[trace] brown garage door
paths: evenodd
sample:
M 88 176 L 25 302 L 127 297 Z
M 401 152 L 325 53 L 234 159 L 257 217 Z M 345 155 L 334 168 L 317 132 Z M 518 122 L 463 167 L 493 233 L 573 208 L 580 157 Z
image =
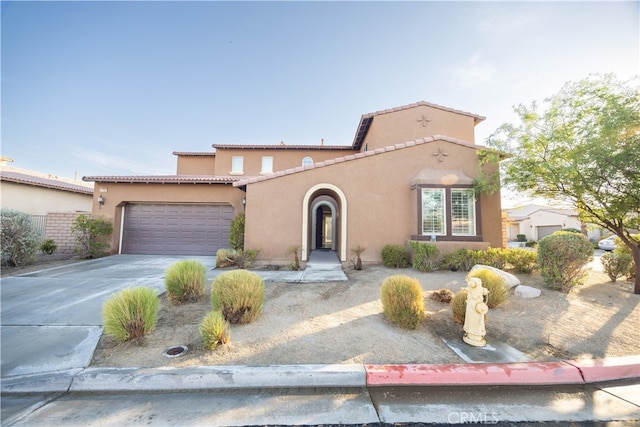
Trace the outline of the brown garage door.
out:
M 122 246 L 122 253 L 129 254 L 191 255 L 214 255 L 219 248 L 229 248 L 228 240 L 230 223 L 234 215 L 233 208 L 229 205 L 179 204 L 130 204 L 125 206 Z

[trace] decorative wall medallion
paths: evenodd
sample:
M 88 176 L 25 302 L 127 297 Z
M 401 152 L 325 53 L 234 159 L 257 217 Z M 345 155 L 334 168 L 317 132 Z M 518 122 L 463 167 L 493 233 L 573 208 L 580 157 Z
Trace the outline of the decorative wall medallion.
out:
M 427 125 L 431 120 L 429 119 L 424 115 L 422 115 L 417 121 L 421 123 L 423 127 L 426 127 Z
M 448 156 L 448 154 L 444 152 L 442 148 L 439 148 L 437 153 L 434 153 L 433 156 L 437 157 L 437 158 L 439 162 L 443 162 L 444 161 L 444 157 Z

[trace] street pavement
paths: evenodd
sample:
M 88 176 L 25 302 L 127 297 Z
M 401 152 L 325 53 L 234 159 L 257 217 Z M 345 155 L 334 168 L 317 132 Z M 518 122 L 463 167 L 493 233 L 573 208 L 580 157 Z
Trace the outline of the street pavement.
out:
M 148 285 L 160 293 L 164 291 L 163 276 L 167 266 L 180 259 L 196 259 L 207 265 L 207 281 L 217 276 L 214 257 L 177 257 L 118 255 L 2 279 L 0 315 L 1 325 L 2 425 L 229 425 L 374 425 L 399 423 L 416 424 L 455 424 L 476 423 L 617 421 L 640 424 L 640 356 L 578 365 L 569 363 L 550 365 L 531 363 L 507 364 L 472 364 L 419 366 L 304 365 L 260 367 L 208 367 L 177 369 L 97 369 L 88 367 L 102 331 L 101 309 L 105 299 L 127 287 Z M 326 266 L 320 261 L 301 272 L 258 271 L 266 281 L 304 282 L 346 280 L 343 271 Z

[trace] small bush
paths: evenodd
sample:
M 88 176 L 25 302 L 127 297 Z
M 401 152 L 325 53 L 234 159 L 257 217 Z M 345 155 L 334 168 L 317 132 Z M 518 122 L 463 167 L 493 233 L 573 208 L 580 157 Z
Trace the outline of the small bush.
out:
M 469 271 L 476 263 L 477 255 L 477 251 L 472 250 L 465 248 L 458 248 L 453 251 L 445 256 L 442 263 L 443 267 L 456 271 L 460 270 L 463 271 Z
M 352 262 L 354 270 L 362 270 L 362 265 L 361 254 L 367 249 L 359 245 L 355 248 L 351 249 L 352 254 L 356 257 Z
M 530 240 L 525 243 L 525 247 L 533 248 L 537 246 L 537 242 L 538 241 Z
M 435 300 L 436 301 L 446 303 L 450 303 L 453 297 L 454 297 L 454 293 L 450 290 L 445 288 L 434 291 L 431 295 L 431 299 Z
M 229 236 L 228 240 L 232 248 L 238 251 L 242 251 L 244 248 L 245 221 L 245 213 L 239 213 L 231 220 L 230 227 Z
M 139 339 L 146 335 L 154 330 L 157 320 L 157 316 L 159 308 L 159 300 L 154 289 L 147 287 L 126 288 L 120 293 L 113 296 L 104 302 L 102 315 L 104 330 L 106 334 L 121 342 L 133 339 Z
M 532 251 L 519 248 L 509 248 L 507 254 L 507 259 L 509 264 L 516 273 L 531 274 L 536 267 L 537 259 L 537 253 Z
M 518 242 L 526 242 L 527 240 L 527 238 L 525 234 L 517 234 L 517 236 L 516 237 Z
M 538 256 L 537 260 L 539 270 L 543 278 L 545 286 L 551 289 L 558 289 L 568 293 L 573 287 L 582 283 L 586 273 L 584 267 L 593 258 L 593 247 L 587 238 L 583 235 L 578 233 L 558 231 L 541 239 L 538 245 Z
M 627 280 L 632 282 L 635 278 L 636 272 L 635 262 L 634 262 L 632 253 L 630 248 L 625 244 L 624 244 L 619 238 L 615 239 L 616 244 L 616 248 L 613 252 L 619 255 L 627 254 L 631 259 L 628 269 L 627 273 Z M 640 243 L 640 234 L 634 234 L 630 236 L 636 241 Z
M 505 302 L 509 295 L 509 291 L 502 277 L 493 271 L 483 268 L 479 268 L 469 273 L 469 277 L 475 277 L 480 279 L 484 288 L 488 289 L 489 292 L 486 303 L 489 308 L 494 308 Z
M 225 319 L 233 324 L 244 323 L 249 323 L 253 321 L 261 314 L 265 296 L 265 288 L 263 279 L 255 273 L 244 270 L 232 270 L 224 273 L 220 275 L 213 281 L 211 293 L 211 303 L 214 311 L 221 311 Z
M 48 239 L 43 242 L 40 246 L 40 251 L 46 255 L 50 255 L 54 254 L 57 250 L 57 246 L 54 241 L 55 240 Z
M 107 220 L 103 218 L 93 218 L 88 215 L 79 215 L 72 223 L 71 230 L 75 237 L 75 246 L 74 251 L 82 258 L 96 258 L 104 256 L 106 251 L 111 246 L 107 242 L 108 238 L 112 235 L 113 229 L 112 224 Z
M 416 241 L 409 242 L 413 252 L 413 268 L 419 271 L 426 272 L 431 272 L 438 269 L 442 260 L 439 249 L 435 245 L 428 243 L 423 243 Z
M 291 247 L 290 247 L 287 252 L 288 254 L 293 255 L 294 259 L 293 260 L 289 265 L 290 270 L 294 271 L 298 271 L 300 268 L 300 262 L 298 254 L 299 254 L 301 247 L 300 245 L 296 245 Z
M 4 208 L 0 210 L 1 223 L 1 230 L 0 245 L 2 253 L 1 258 L 2 265 L 15 266 L 17 267 L 29 264 L 34 262 L 36 253 L 38 250 L 42 235 L 35 225 L 31 215 L 16 210 Z
M 609 277 L 611 281 L 615 283 L 618 277 L 621 277 L 628 274 L 629 268 L 632 263 L 632 257 L 626 253 L 607 252 L 601 256 L 601 261 L 605 272 Z
M 382 252 L 382 257 L 383 263 L 385 267 L 394 268 L 405 268 L 409 266 L 409 259 L 408 252 L 405 246 L 397 244 L 388 244 L 383 247 Z
M 423 320 L 425 314 L 424 307 L 424 302 L 422 294 L 422 289 L 417 279 L 402 275 L 397 275 L 389 277 L 383 281 L 381 288 L 381 298 L 384 314 L 389 321 L 401 327 L 408 329 L 415 329 L 419 323 Z
M 216 348 L 220 345 L 224 345 L 230 341 L 230 337 L 229 322 L 224 317 L 220 311 L 212 311 L 204 318 L 199 327 L 199 331 L 206 349 L 212 350 Z
M 169 300 L 173 303 L 180 303 L 196 301 L 204 294 L 204 287 L 206 271 L 206 267 L 201 262 L 193 260 L 183 260 L 173 264 L 165 271 L 165 287 Z
M 450 305 L 452 310 L 454 322 L 463 325 L 466 317 L 466 309 L 467 291 L 464 289 L 457 291 L 451 301 Z
M 489 266 L 503 270 L 507 264 L 508 253 L 505 249 L 499 248 L 489 248 L 485 250 L 481 250 L 476 252 L 476 263 Z
M 216 268 L 236 267 L 239 268 L 249 268 L 253 266 L 258 255 L 259 251 L 254 249 L 241 250 L 225 249 L 219 249 L 216 254 Z

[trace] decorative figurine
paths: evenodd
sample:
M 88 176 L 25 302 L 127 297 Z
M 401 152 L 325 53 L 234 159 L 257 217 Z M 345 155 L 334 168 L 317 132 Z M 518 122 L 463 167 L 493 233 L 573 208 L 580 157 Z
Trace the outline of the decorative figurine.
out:
M 488 311 L 488 307 L 483 298 L 490 292 L 483 287 L 481 279 L 473 277 L 467 279 L 467 294 L 465 320 L 463 328 L 465 332 L 463 341 L 472 346 L 481 347 L 485 346 L 486 342 L 484 338 L 486 334 L 485 325 L 485 316 Z

